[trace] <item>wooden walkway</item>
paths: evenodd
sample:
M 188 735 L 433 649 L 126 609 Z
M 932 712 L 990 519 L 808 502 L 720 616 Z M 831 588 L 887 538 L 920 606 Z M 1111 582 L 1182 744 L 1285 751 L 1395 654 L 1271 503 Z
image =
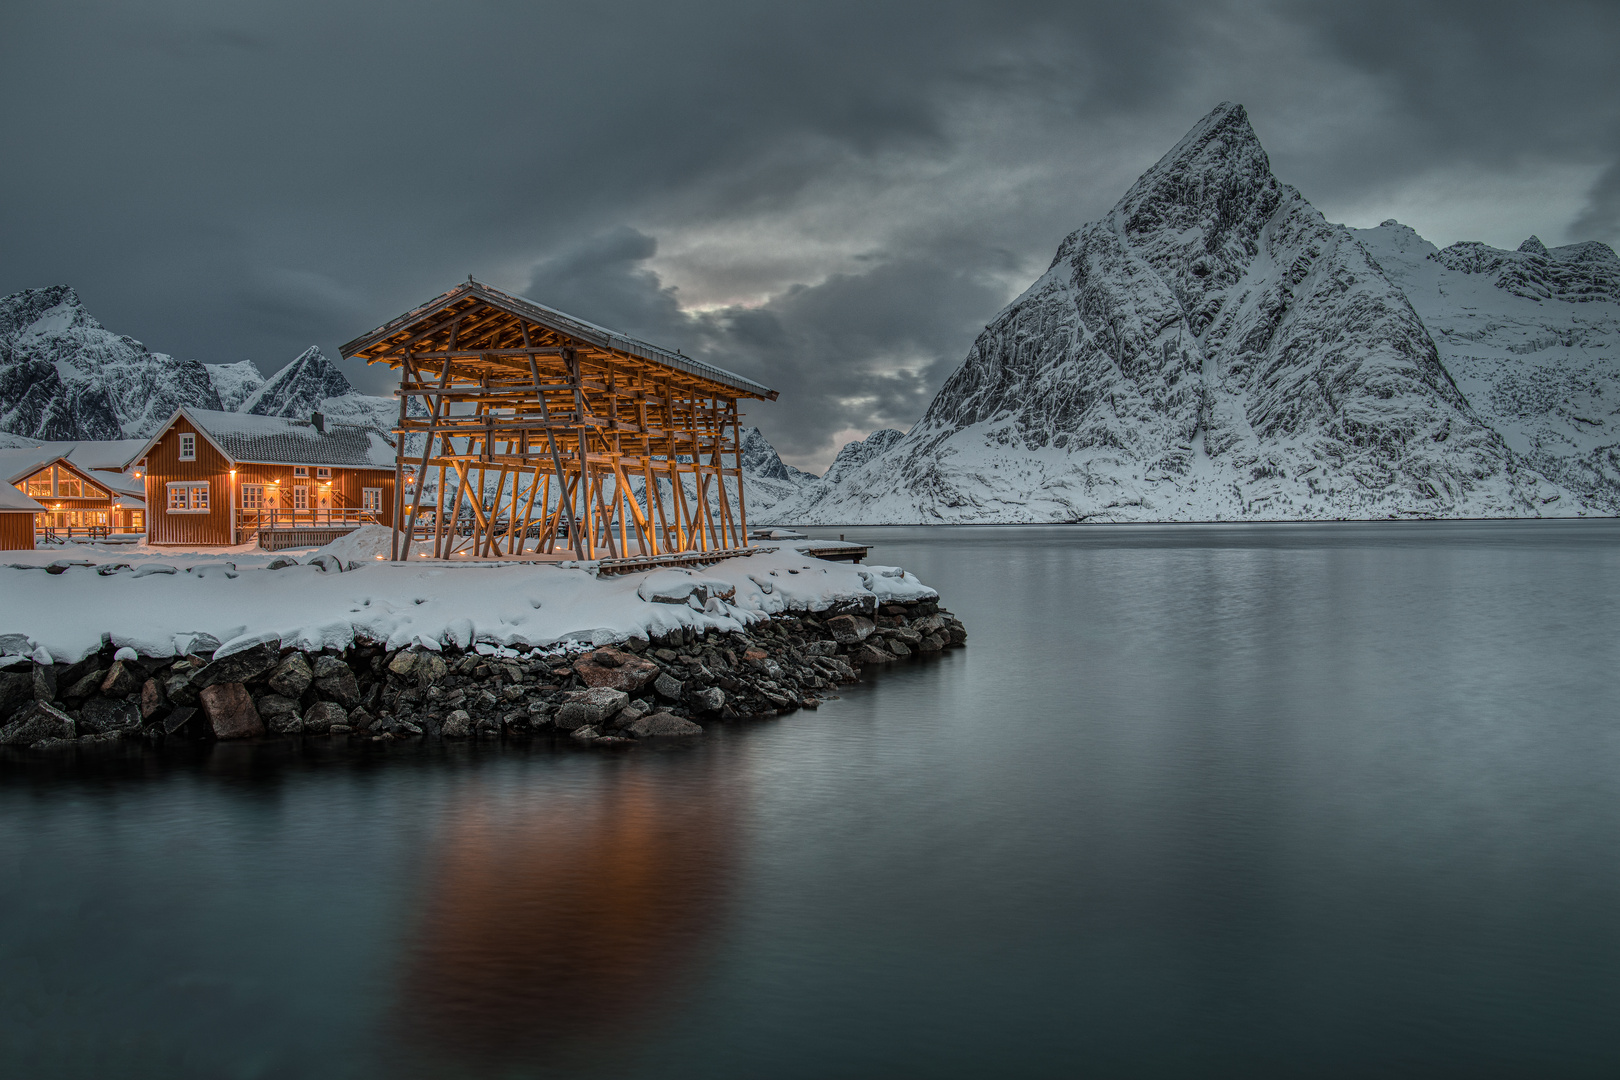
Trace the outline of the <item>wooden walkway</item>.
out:
M 726 559 L 751 556 L 763 552 L 778 551 L 779 545 L 723 549 L 601 560 L 597 565 L 598 576 L 608 576 L 667 568 L 690 568 L 711 565 Z M 869 546 L 831 541 L 802 548 L 804 555 L 829 561 L 861 562 L 869 551 Z

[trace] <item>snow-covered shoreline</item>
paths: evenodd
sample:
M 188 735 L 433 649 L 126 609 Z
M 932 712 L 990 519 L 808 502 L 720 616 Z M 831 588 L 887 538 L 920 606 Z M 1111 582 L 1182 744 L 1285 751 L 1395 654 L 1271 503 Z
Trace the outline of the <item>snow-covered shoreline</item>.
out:
M 148 549 L 21 553 L 35 558 L 0 567 L 0 658 L 26 656 L 38 663 L 73 663 L 107 646 L 132 649 L 144 657 L 169 657 L 203 650 L 225 654 L 271 638 L 304 651 L 344 650 L 363 640 L 386 646 L 540 648 L 572 643 L 597 646 L 658 638 L 683 628 L 732 634 L 782 612 L 872 611 L 881 603 L 937 599 L 937 592 L 900 568 L 826 562 L 803 553 L 795 542 L 783 542 L 697 570 L 660 570 L 598 578 L 593 563 L 398 563 L 330 555 L 318 566 L 308 552 L 299 563 L 271 569 L 275 557 L 265 552 L 189 553 Z

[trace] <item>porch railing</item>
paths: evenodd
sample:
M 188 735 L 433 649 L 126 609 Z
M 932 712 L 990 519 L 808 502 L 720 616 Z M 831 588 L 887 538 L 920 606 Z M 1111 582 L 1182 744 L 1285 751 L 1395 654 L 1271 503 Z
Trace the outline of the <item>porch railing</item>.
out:
M 357 528 L 363 525 L 379 523 L 378 512 L 352 508 L 317 508 L 305 510 L 271 509 L 238 511 L 238 531 L 247 537 L 262 530 L 317 528 Z

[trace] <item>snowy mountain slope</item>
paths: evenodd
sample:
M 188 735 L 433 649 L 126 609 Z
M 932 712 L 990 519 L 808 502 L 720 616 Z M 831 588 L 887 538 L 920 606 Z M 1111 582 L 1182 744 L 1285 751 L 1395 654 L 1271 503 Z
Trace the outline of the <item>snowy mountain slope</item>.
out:
M 991 322 L 912 431 L 824 490 L 772 516 L 795 523 L 1373 518 L 1395 516 L 1506 516 L 1580 512 L 1580 500 L 1536 473 L 1478 416 L 1447 373 L 1431 336 L 1407 299 L 1344 227 L 1329 224 L 1297 191 L 1278 182 L 1241 106 L 1222 104 L 1133 185 L 1108 216 L 1066 237 L 1048 271 Z
M 903 438 L 905 433 L 895 429 L 881 429 L 871 433 L 866 439 L 847 443 L 839 452 L 823 478 L 829 484 L 836 484 L 849 475 L 855 472 L 868 461 L 891 448 Z
M 75 292 L 68 285 L 26 290 L 0 299 L 0 429 L 39 439 L 115 439 L 148 434 L 180 404 L 217 409 L 220 403 L 204 365 L 152 352 L 137 340 L 111 333 L 88 314 Z
M 382 432 L 390 432 L 398 420 L 398 402 L 392 398 L 365 395 L 357 392 L 338 368 L 318 347 L 312 345 L 292 361 L 265 380 L 256 391 L 243 400 L 238 410 L 249 413 L 294 418 L 307 418 L 315 411 L 334 421 L 370 427 Z
M 775 449 L 756 426 L 742 429 L 742 456 L 741 465 L 744 475 L 744 492 L 750 522 L 759 521 L 764 523 L 776 505 L 798 501 L 806 491 L 822 484 L 820 478 L 784 463 Z
M 1351 230 L 1392 281 L 1403 289 L 1435 341 L 1444 364 L 1476 413 L 1502 436 L 1508 446 L 1542 474 L 1576 492 L 1605 513 L 1620 513 L 1620 260 L 1606 244 L 1586 243 L 1549 250 L 1534 236 L 1513 253 L 1475 243 L 1459 243 L 1439 251 L 1411 229 L 1391 220 L 1372 230 Z
M 230 364 L 204 365 L 224 411 L 236 411 L 262 387 L 266 381 L 251 361 L 245 360 Z

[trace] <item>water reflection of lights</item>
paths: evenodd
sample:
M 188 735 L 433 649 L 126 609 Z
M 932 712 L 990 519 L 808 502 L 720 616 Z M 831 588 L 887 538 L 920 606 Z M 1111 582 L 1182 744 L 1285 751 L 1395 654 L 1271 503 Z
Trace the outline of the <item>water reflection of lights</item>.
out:
M 658 1015 L 661 1003 L 679 1000 L 728 892 L 734 818 L 729 796 L 708 789 L 699 776 L 661 777 L 620 770 L 583 799 L 577 789 L 551 796 L 477 789 L 455 805 L 430 860 L 417 935 L 404 966 L 394 1023 L 403 1043 L 486 1069 L 523 1062 L 538 1065 L 554 1054 L 581 1049 L 612 1031 L 615 1042 Z

